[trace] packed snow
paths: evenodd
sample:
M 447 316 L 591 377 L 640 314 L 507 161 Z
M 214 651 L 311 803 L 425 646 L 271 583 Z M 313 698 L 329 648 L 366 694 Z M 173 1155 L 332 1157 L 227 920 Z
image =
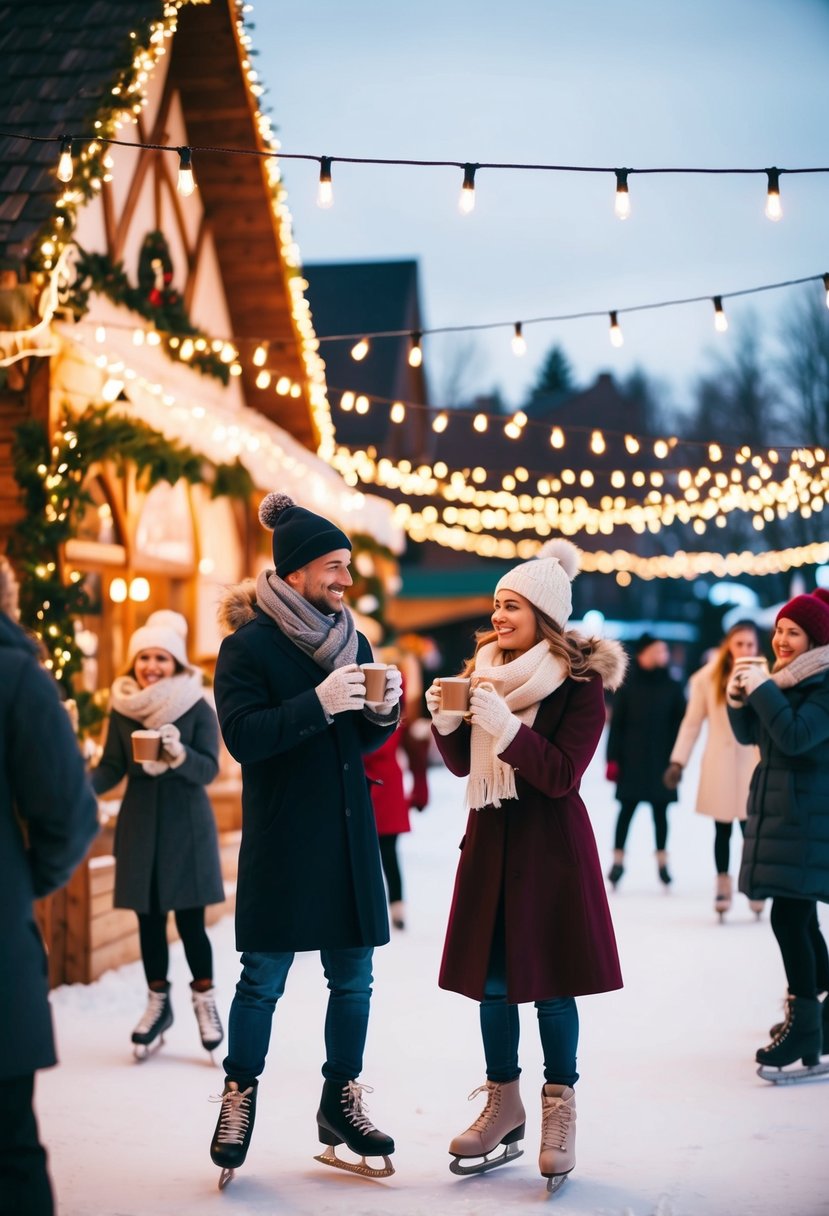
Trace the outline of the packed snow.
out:
M 106 974 L 98 983 L 59 988 L 52 995 L 61 1064 L 38 1075 L 36 1098 L 61 1216 L 203 1216 L 210 1213 L 372 1216 L 486 1216 L 550 1203 L 560 1216 L 815 1216 L 829 1212 L 829 1080 L 776 1088 L 758 1079 L 752 1057 L 780 1015 L 786 981 L 766 913 L 759 923 L 739 895 L 724 925 L 713 915 L 713 823 L 693 813 L 696 757 L 670 815 L 673 888 L 666 894 L 656 878 L 649 807 L 640 806 L 629 837 L 627 872 L 611 901 L 626 985 L 622 992 L 580 999 L 577 1167 L 560 1191 L 550 1198 L 537 1169 L 540 1123 L 541 1057 L 532 1006 L 522 1007 L 522 1091 L 528 1115 L 523 1158 L 473 1179 L 450 1175 L 448 1143 L 482 1108 L 466 1096 L 485 1080 L 475 1003 L 437 989 L 436 978 L 463 821 L 463 784 L 438 766 L 430 771 L 431 803 L 400 843 L 408 912 L 406 929 L 375 954 L 375 989 L 363 1081 L 375 1090 L 366 1098 L 374 1124 L 396 1137 L 395 1176 L 381 1181 L 367 1181 L 314 1162 L 326 991 L 317 955 L 298 955 L 276 1014 L 268 1064 L 260 1085 L 256 1124 L 247 1163 L 223 1193 L 208 1153 L 223 1080 L 220 1047 L 214 1067 L 199 1043 L 181 946 L 172 947 L 174 1024 L 158 1054 L 140 1064 L 133 1060 L 129 1035 L 146 1002 L 140 963 Z M 605 870 L 609 861 L 616 807 L 600 750 L 583 783 Z M 238 971 L 231 916 L 211 928 L 220 1008 L 225 1023 Z M 736 872 L 739 838 L 734 829 L 732 871 Z

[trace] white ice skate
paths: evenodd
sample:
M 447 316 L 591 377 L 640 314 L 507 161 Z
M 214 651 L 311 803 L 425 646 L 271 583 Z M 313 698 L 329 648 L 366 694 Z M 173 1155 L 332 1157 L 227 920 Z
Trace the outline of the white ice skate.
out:
M 483 1111 L 468 1129 L 453 1139 L 449 1149 L 454 1158 L 449 1167 L 451 1172 L 461 1176 L 483 1173 L 514 1160 L 524 1154 L 518 1143 L 523 1139 L 525 1130 L 525 1112 L 519 1093 L 519 1080 L 500 1083 L 488 1080 L 469 1095 L 469 1100 L 474 1100 L 479 1094 L 486 1093 L 487 1099 Z M 497 1157 L 490 1156 L 501 1144 L 504 1150 Z

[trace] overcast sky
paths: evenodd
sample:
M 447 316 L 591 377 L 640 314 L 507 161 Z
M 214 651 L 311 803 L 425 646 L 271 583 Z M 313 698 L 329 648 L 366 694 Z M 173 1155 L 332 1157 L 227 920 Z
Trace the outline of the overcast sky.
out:
M 627 0 L 621 4 L 592 0 L 419 0 L 416 5 L 384 0 L 258 0 L 251 16 L 268 106 L 284 151 L 332 155 L 649 167 L 800 167 L 829 165 L 829 3 L 824 0 Z M 334 165 L 335 206 L 326 212 L 315 206 L 317 166 L 283 162 L 295 233 L 305 262 L 417 257 L 427 326 L 503 321 L 592 309 L 623 308 L 668 298 L 721 293 L 829 270 L 829 174 L 782 178 L 783 220 L 775 225 L 764 217 L 766 177 L 633 176 L 630 218 L 622 223 L 613 214 L 614 182 L 610 175 L 480 171 L 475 212 L 463 217 L 456 206 L 462 177 L 457 169 Z M 621 318 L 626 345 L 611 349 L 605 318 L 526 328 L 529 351 L 519 360 L 510 351 L 509 331 L 449 338 L 423 345 L 435 403 L 458 356 L 468 359 L 467 391 L 501 387 L 510 403 L 517 406 L 551 345 L 562 344 L 582 385 L 604 369 L 627 375 L 638 364 L 665 382 L 669 397 L 682 406 L 696 374 L 712 367 L 712 352 L 733 341 L 749 307 L 772 336 L 792 291 L 780 291 L 728 304 L 729 334 L 714 334 L 710 303 Z

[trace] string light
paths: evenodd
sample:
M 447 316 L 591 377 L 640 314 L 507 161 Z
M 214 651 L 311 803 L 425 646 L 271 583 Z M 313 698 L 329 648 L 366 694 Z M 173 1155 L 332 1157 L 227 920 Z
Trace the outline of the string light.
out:
M 370 347 L 369 341 L 365 338 L 361 338 L 352 348 L 350 352 L 351 358 L 358 362 L 362 361 L 368 354 Z
M 829 309 L 829 273 L 827 273 L 822 276 L 823 280 L 823 284 L 826 294 L 826 305 Z
M 422 336 L 421 332 L 417 331 L 410 335 L 410 349 L 408 355 L 408 363 L 413 368 L 419 368 L 422 364 L 422 351 L 421 342 Z
M 252 357 L 253 364 L 257 367 L 263 367 L 267 361 L 268 355 L 268 346 L 264 343 L 260 343 L 256 348 Z
M 179 155 L 179 167 L 177 183 L 177 189 L 180 194 L 186 197 L 191 195 L 195 188 L 195 181 L 192 166 L 192 153 L 190 147 L 180 147 L 178 151 Z
M 527 344 L 523 335 L 521 322 L 515 322 L 514 331 L 511 343 L 512 350 L 515 355 L 519 357 L 523 356 L 527 350 Z
M 714 316 L 714 326 L 716 331 L 722 333 L 726 332 L 728 328 L 728 321 L 724 311 L 721 296 L 713 296 Z
M 550 438 L 550 445 L 555 449 L 560 449 L 564 447 L 565 443 L 565 436 L 560 426 L 554 426 L 551 431 Z
M 435 418 L 432 424 L 432 429 L 437 433 L 441 433 L 445 431 L 448 425 L 448 415 L 445 411 L 441 411 Z
M 469 214 L 474 210 L 475 204 L 475 173 L 478 166 L 467 162 L 464 166 L 464 176 L 459 201 L 459 210 L 464 214 Z
M 615 214 L 620 220 L 624 220 L 630 216 L 630 201 L 628 183 L 628 173 L 631 171 L 627 169 L 615 169 L 616 179 L 616 188 L 614 208 Z
M 74 167 L 72 157 L 72 140 L 71 136 L 63 136 L 61 140 L 61 149 L 56 174 L 59 180 L 65 183 L 71 182 L 74 171 Z
M 331 168 L 332 158 L 324 156 L 320 158 L 320 168 L 317 197 L 317 205 L 323 209 L 327 209 L 331 207 L 334 201 Z
M 776 222 L 782 218 L 782 209 L 779 182 L 780 171 L 776 168 L 767 169 L 768 183 L 767 197 L 765 208 L 765 215 L 770 220 Z
M 624 342 L 624 337 L 618 321 L 617 311 L 610 311 L 610 340 L 612 345 L 617 348 L 623 347 Z
M 399 401 L 395 401 L 392 405 L 390 412 L 390 418 L 393 423 L 398 424 L 402 423 L 404 421 L 406 414 L 406 409 L 404 404 Z
M 488 428 L 488 419 L 486 414 L 477 413 L 473 421 L 473 427 L 477 433 L 485 433 Z

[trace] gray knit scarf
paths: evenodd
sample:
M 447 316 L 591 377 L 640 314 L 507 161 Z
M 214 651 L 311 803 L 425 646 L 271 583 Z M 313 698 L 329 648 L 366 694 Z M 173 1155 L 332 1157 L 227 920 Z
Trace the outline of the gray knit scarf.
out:
M 829 645 L 812 648 L 797 657 L 783 667 L 773 671 L 771 678 L 781 689 L 789 688 L 800 682 L 829 668 Z
M 339 612 L 330 616 L 321 612 L 302 596 L 272 570 L 261 572 L 256 581 L 256 597 L 258 606 L 271 617 L 287 637 L 327 672 L 357 661 L 358 640 L 354 619 L 345 604 Z

